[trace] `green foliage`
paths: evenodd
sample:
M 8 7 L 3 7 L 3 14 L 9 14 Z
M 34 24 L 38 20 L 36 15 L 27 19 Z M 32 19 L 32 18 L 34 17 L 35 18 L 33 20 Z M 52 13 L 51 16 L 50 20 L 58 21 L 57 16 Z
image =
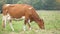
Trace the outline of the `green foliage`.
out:
M 55 9 L 59 9 L 60 11 L 60 3 L 58 2 L 56 1 L 58 0 L 0 0 L 0 11 L 2 9 L 2 5 L 5 4 L 28 4 L 32 6 L 36 9 L 38 10 L 43 9 L 49 9 L 47 10 L 51 9 L 49 10 Z
M 1 14 L 2 6 L 5 2 L 4 0 L 0 0 L 0 12 Z

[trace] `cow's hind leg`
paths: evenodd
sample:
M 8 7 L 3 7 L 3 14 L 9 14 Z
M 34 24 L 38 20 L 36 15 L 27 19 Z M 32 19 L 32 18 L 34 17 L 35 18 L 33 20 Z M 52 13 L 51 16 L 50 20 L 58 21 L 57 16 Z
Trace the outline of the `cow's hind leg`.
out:
M 7 19 L 12 30 L 13 32 L 14 30 L 14 29 L 12 25 L 12 19 L 10 15 L 8 13 L 7 15 Z
M 12 20 L 9 20 L 10 28 L 11 26 L 12 31 L 14 31 L 14 29 L 12 25 Z
M 4 29 L 6 26 L 6 20 L 7 20 L 6 16 L 3 16 L 2 21 L 2 25 Z

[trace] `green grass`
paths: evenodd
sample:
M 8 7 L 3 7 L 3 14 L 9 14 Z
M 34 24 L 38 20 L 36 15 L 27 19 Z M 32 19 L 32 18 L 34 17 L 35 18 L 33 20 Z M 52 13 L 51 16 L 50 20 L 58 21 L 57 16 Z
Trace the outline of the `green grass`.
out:
M 45 30 L 44 31 L 39 29 L 38 25 L 34 22 L 31 23 L 32 29 L 33 30 L 28 30 L 28 26 L 26 24 L 27 28 L 27 29 L 24 33 L 23 28 L 24 21 L 23 23 L 24 20 L 22 21 L 12 21 L 14 29 L 16 30 L 13 32 L 10 27 L 8 21 L 7 23 L 5 31 L 2 27 L 2 13 L 0 16 L 0 34 L 60 34 L 60 12 L 58 11 L 48 11 L 44 10 L 40 10 L 37 12 L 40 17 L 40 18 L 44 19 L 45 26 Z M 39 30 L 40 31 L 36 32 L 37 28 Z

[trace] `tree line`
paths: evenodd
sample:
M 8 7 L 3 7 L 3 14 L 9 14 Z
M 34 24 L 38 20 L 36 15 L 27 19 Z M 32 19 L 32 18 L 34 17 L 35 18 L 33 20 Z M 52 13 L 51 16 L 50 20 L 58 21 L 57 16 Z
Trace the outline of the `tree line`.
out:
M 51 10 L 55 9 L 56 11 L 56 9 L 60 10 L 60 3 L 56 2 L 58 0 L 0 0 L 0 11 L 2 9 L 2 5 L 7 4 L 27 4 L 32 5 L 35 9 L 40 10 L 44 10 L 42 9 L 47 10 Z

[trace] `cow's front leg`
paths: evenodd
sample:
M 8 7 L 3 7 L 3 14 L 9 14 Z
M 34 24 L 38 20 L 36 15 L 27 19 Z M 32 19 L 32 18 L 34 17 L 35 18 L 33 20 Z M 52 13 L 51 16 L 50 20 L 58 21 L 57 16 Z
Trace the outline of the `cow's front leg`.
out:
M 31 30 L 30 21 L 31 20 L 25 19 L 24 26 L 23 25 L 23 30 L 26 31 L 26 24 L 28 24 L 29 28 L 29 30 Z
M 10 28 L 11 26 L 12 31 L 14 31 L 14 29 L 12 25 L 12 20 L 9 20 Z
M 24 22 L 23 30 L 26 31 L 26 25 L 28 21 L 27 20 L 26 18 Z
M 31 30 L 31 26 L 29 25 L 31 25 L 30 20 L 29 18 L 27 23 L 29 27 L 29 30 Z

